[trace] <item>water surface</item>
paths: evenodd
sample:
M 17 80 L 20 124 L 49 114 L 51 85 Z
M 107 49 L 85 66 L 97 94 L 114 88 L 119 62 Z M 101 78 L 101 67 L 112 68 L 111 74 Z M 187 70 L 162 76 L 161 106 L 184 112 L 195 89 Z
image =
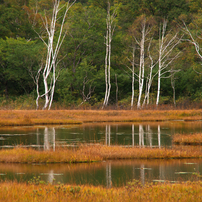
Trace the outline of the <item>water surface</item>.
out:
M 109 123 L 105 124 L 87 124 L 83 125 L 55 126 L 20 127 L 8 127 L 0 128 L 0 148 L 12 148 L 18 146 L 35 148 L 39 150 L 43 150 L 56 149 L 61 146 L 66 147 L 77 145 L 83 143 L 89 144 L 118 145 L 145 147 L 172 147 L 172 138 L 175 133 L 187 134 L 201 132 L 202 127 L 201 122 L 164 122 L 162 123 L 116 124 Z M 41 180 L 52 183 L 78 184 L 77 185 L 83 184 L 102 185 L 108 187 L 125 185 L 134 179 L 140 181 L 143 185 L 147 182 L 159 182 L 169 181 L 174 183 L 179 181 L 196 180 L 200 178 L 194 173 L 202 173 L 202 160 L 125 160 L 123 161 L 110 161 L 87 164 L 47 164 L 0 164 L 0 180 L 14 180 L 27 182 L 36 177 L 40 176 Z
M 147 182 L 165 181 L 169 181 L 173 183 L 177 182 L 191 180 L 192 182 L 200 179 L 193 173 L 202 173 L 202 160 L 127 160 L 121 161 L 109 161 L 89 164 L 85 163 L 81 164 L 51 164 L 47 165 L 43 164 L 35 164 L 31 165 L 23 164 L 0 164 L 0 180 L 16 180 L 20 182 L 27 182 L 34 178 L 40 176 L 40 179 L 46 182 L 57 184 L 58 182 L 68 184 L 72 184 L 79 185 L 83 184 L 98 185 L 102 185 L 107 187 L 118 186 L 123 186 L 134 179 L 140 181 L 143 185 Z
M 106 124 L 92 124 L 65 126 L 56 126 L 21 127 L 14 127 L 0 128 L 0 148 L 11 148 L 17 146 L 30 147 L 47 150 L 51 148 L 55 149 L 58 146 L 65 146 L 76 145 L 82 143 L 100 143 L 108 145 L 116 145 L 139 146 L 143 147 L 147 146 L 152 147 L 165 147 L 172 146 L 172 136 L 177 133 L 188 133 L 201 132 L 202 127 L 201 122 L 166 122 L 162 123 L 158 123 L 124 124 L 114 124 L 110 123 Z

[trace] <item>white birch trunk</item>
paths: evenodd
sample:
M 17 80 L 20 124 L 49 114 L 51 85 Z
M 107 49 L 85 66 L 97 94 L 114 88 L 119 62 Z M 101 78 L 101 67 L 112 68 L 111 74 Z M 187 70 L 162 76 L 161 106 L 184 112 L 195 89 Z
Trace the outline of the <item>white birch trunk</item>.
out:
M 158 85 L 156 103 L 157 108 L 159 104 L 161 85 L 161 78 L 170 78 L 172 75 L 181 70 L 175 70 L 172 68 L 168 68 L 173 61 L 179 56 L 180 52 L 179 52 L 172 57 L 172 54 L 176 46 L 180 43 L 181 39 L 181 38 L 177 39 L 178 33 L 177 33 L 173 36 L 170 39 L 169 36 L 165 34 L 167 33 L 166 32 L 167 23 L 164 19 L 162 31 L 161 32 L 161 27 L 160 25 L 159 44 L 159 52 L 158 67 L 159 65 L 158 72 Z M 166 74 L 168 74 L 169 73 L 168 77 Z
M 128 68 L 131 73 L 132 82 L 131 83 L 132 90 L 131 93 L 132 91 L 131 100 L 131 110 L 133 109 L 134 105 L 134 97 L 135 87 L 134 89 L 135 81 L 135 76 L 137 76 L 138 78 L 138 76 L 135 72 L 135 57 L 136 45 L 132 44 L 131 48 L 132 48 L 132 56 L 131 60 L 130 57 L 127 57 L 127 59 L 129 62 L 131 66 L 131 67 L 125 64 L 124 65 Z
M 160 25 L 159 40 L 159 63 L 158 68 L 159 66 L 158 71 L 158 81 L 157 94 L 156 105 L 157 107 L 159 103 L 160 91 L 161 77 L 162 61 L 162 55 L 164 42 L 164 38 L 166 29 L 166 22 L 164 21 L 163 25 L 163 29 L 161 34 L 161 27 Z
M 156 106 L 158 106 L 159 102 L 160 95 L 160 91 L 161 77 L 161 70 L 159 66 L 158 77 L 158 82 L 157 93 Z
M 134 85 L 135 77 L 134 79 L 135 71 L 134 73 L 135 67 L 135 47 L 133 47 L 132 60 L 132 89 L 131 104 L 131 109 L 133 109 L 134 101 Z
M 106 49 L 105 62 L 105 81 L 106 87 L 105 96 L 104 100 L 103 107 L 107 105 L 107 101 L 108 89 L 108 63 L 109 47 L 109 10 L 108 13 L 106 21 L 107 27 L 106 35 L 105 39 L 106 37 L 106 43 L 105 41 L 106 45 Z
M 110 75 L 111 59 L 111 46 L 112 38 L 115 27 L 114 22 L 116 11 L 116 9 L 112 15 L 110 13 L 110 4 L 108 0 L 107 18 L 106 21 L 107 26 L 106 37 L 106 47 L 105 64 L 105 81 L 106 85 L 105 96 L 102 109 L 106 106 L 108 105 L 110 95 L 111 87 Z
M 37 93 L 36 104 L 38 109 L 38 102 L 39 98 L 44 97 L 45 97 L 45 103 L 43 107 L 43 109 L 50 109 L 52 105 L 53 98 L 55 89 L 55 84 L 57 79 L 59 75 L 59 72 L 56 78 L 57 61 L 57 57 L 62 44 L 64 39 L 66 35 L 66 33 L 63 34 L 63 30 L 66 17 L 67 13 L 72 6 L 73 6 L 76 1 L 77 0 L 74 0 L 70 5 L 70 0 L 67 2 L 61 7 L 60 6 L 60 0 L 54 0 L 53 4 L 53 8 L 50 25 L 48 24 L 48 20 L 46 16 L 45 17 L 41 17 L 44 27 L 48 35 L 48 42 L 46 43 L 43 39 L 43 37 L 36 32 L 40 38 L 46 46 L 47 50 L 46 61 L 43 71 L 43 72 L 44 94 L 40 95 L 39 92 L 39 88 L 37 85 Z M 56 41 L 56 44 L 54 48 L 54 39 L 57 25 L 56 27 L 57 20 L 62 17 L 62 22 L 60 26 L 59 35 Z M 64 16 L 58 16 L 59 11 L 65 7 L 65 11 L 63 15 Z M 53 77 L 49 79 L 50 75 L 51 72 Z M 50 84 L 48 81 L 51 80 Z M 40 73 L 40 71 L 37 72 Z
M 158 62 L 158 61 L 154 63 L 153 60 L 153 59 L 150 53 L 150 48 L 152 39 L 151 38 L 148 48 L 148 52 L 149 58 L 151 62 L 150 66 L 149 67 L 149 74 L 147 80 L 146 88 L 145 97 L 142 105 L 144 108 L 145 104 L 149 105 L 150 94 L 150 90 L 152 83 L 153 80 L 156 75 L 155 73 L 153 76 L 153 69 L 156 65 Z
M 145 104 L 149 105 L 149 98 L 151 85 L 153 80 L 152 75 L 152 69 L 150 69 L 149 77 L 148 82 L 146 88 L 147 88 L 146 91 L 144 100 L 142 105 L 144 108 Z
M 145 52 L 144 48 L 146 47 L 144 47 L 145 41 L 145 25 L 146 23 L 144 19 L 144 22 L 142 24 L 142 38 L 140 44 L 140 59 L 139 74 L 139 93 L 137 105 L 137 109 L 140 109 L 141 107 L 141 100 L 143 88 L 144 82 L 144 56 Z
M 109 39 L 108 49 L 109 47 L 108 55 L 109 53 L 108 58 L 108 90 L 107 97 L 107 101 L 106 105 L 108 105 L 110 93 L 111 87 L 110 75 L 111 59 L 111 49 L 112 33 L 112 29 L 111 31 L 112 27 L 111 20 L 110 18 L 109 29 L 109 36 L 107 37 L 109 37 L 108 41 Z M 109 17 L 111 18 L 111 17 L 109 12 Z M 110 11 L 110 5 L 109 7 L 109 11 Z

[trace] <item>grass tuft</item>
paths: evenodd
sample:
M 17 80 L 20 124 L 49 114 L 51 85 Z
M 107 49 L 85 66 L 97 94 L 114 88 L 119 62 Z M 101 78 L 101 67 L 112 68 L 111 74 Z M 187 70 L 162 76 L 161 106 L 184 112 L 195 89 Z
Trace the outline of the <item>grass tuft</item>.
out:
M 195 133 L 193 134 L 175 134 L 173 138 L 173 143 L 179 145 L 202 145 L 202 133 Z

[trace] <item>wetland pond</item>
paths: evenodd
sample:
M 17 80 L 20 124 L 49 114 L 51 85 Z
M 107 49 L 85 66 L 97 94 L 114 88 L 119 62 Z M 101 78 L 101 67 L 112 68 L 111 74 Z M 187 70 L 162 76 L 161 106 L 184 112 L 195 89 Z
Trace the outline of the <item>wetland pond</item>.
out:
M 38 150 L 42 150 L 57 149 L 57 147 L 71 147 L 82 143 L 89 144 L 117 145 L 121 145 L 131 147 L 135 146 L 142 147 L 172 147 L 172 136 L 177 133 L 186 134 L 201 132 L 202 122 L 187 122 L 177 121 L 173 122 L 124 124 L 111 123 L 103 124 L 88 124 L 80 125 L 58 126 L 13 127 L 8 127 L 0 128 L 0 148 L 12 148 L 17 146 L 34 148 Z M 7 180 L 28 181 L 40 175 L 40 179 L 46 182 L 55 183 L 75 184 L 79 185 L 81 184 L 102 185 L 108 187 L 125 185 L 134 179 L 138 180 L 142 183 L 160 181 L 160 182 L 169 181 L 171 182 L 193 180 L 199 180 L 199 178 L 195 173 L 202 173 L 202 159 L 166 160 L 156 160 L 126 160 L 106 161 L 94 163 L 68 164 L 0 164 L 0 180 Z

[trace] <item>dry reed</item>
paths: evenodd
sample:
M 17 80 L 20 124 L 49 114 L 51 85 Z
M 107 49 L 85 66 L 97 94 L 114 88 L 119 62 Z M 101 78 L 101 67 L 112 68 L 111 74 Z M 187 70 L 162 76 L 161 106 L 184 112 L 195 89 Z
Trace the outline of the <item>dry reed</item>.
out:
M 91 162 L 98 161 L 102 160 L 102 158 L 96 154 L 90 153 L 90 151 L 82 148 L 76 149 L 78 150 L 66 149 L 61 149 L 61 148 L 55 151 L 38 151 L 33 149 L 15 148 L 16 149 L 4 150 L 0 150 L 0 162 L 3 163 L 68 163 L 87 162 Z
M 109 202 L 107 201 L 113 202 L 122 201 L 120 202 L 133 201 L 142 201 L 146 202 L 167 201 L 181 201 L 185 202 L 190 201 L 201 201 L 202 197 L 202 181 L 197 182 L 189 182 L 178 184 L 171 184 L 167 183 L 161 184 L 147 184 L 143 186 L 139 183 L 135 182 L 130 183 L 128 186 L 119 188 L 112 188 L 108 189 L 100 186 L 77 186 L 58 184 L 60 185 L 54 185 L 48 184 L 46 185 L 41 182 L 40 181 L 38 185 L 34 184 L 30 184 L 13 182 L 4 182 L 0 183 L 0 192 L 1 190 L 0 199 L 1 202 L 21 201 L 22 202 L 26 201 L 39 202 L 37 201 L 56 202 L 70 201 L 72 202 L 76 201 L 91 202 L 102 201 Z
M 162 149 L 154 148 L 128 148 L 117 146 L 113 146 L 111 147 L 99 145 L 94 146 L 81 146 L 77 149 L 71 150 L 73 149 L 59 149 L 55 151 L 38 151 L 31 149 L 16 148 L 9 150 L 0 150 L 0 162 L 3 163 L 68 163 L 85 162 L 89 162 L 105 160 L 116 159 L 173 159 L 196 158 L 202 158 L 202 147 L 176 147 L 171 149 L 167 149 L 163 148 Z
M 202 115 L 201 110 L 53 110 L 47 111 L 37 110 L 39 111 L 33 110 L 0 110 L 0 126 L 29 125 L 54 124 L 74 124 L 94 122 L 131 122 L 154 121 L 160 121 L 181 120 L 187 121 L 202 120 Z
M 196 133 L 192 134 L 175 134 L 173 138 L 173 142 L 174 144 L 183 145 L 202 145 L 202 133 Z

